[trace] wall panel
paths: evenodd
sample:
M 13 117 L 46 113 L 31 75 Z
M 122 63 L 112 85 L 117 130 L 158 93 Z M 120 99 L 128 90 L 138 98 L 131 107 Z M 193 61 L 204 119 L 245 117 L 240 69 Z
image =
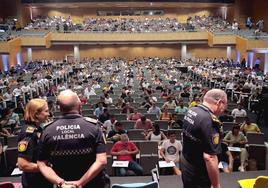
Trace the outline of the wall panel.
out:
M 264 25 L 265 29 L 263 30 L 268 31 L 268 13 L 267 9 L 268 5 L 268 1 L 266 0 L 257 0 L 259 1 L 250 0 L 251 8 L 251 14 L 253 18 L 253 22 L 256 23 L 257 23 L 258 20 L 262 18 L 264 19 Z
M 225 47 L 210 47 L 207 45 L 188 45 L 187 47 L 188 55 L 189 53 L 192 57 L 199 58 L 223 58 L 221 57 L 226 58 L 227 53 L 226 49 L 226 45 Z M 232 47 L 232 59 L 235 59 L 235 53 L 236 55 L 235 49 L 236 48 Z
M 179 44 L 177 45 L 174 44 L 170 45 L 111 45 L 104 45 L 106 46 L 100 45 L 96 46 L 90 45 L 79 45 L 80 51 L 80 58 L 91 57 L 124 57 L 129 59 L 133 59 L 137 57 L 174 57 L 179 58 L 181 51 L 181 45 Z M 64 59 L 66 55 L 73 54 L 73 45 L 58 45 L 56 46 L 52 46 L 48 49 L 44 48 L 33 48 L 33 59 Z M 204 58 L 208 57 L 211 58 L 218 57 L 216 58 L 226 57 L 226 47 L 215 47 L 211 48 L 207 45 L 192 45 L 187 45 L 188 53 L 194 57 L 199 58 Z M 23 48 L 23 56 L 25 62 L 26 60 L 26 48 Z M 232 48 L 232 58 L 235 59 L 235 50 L 236 49 Z
M 32 48 L 33 60 L 40 59 L 48 59 L 46 60 L 55 59 L 64 59 L 66 55 L 71 54 L 73 54 L 73 46 L 54 46 L 48 49 L 47 49 L 44 47 Z M 27 48 L 23 48 L 22 52 L 24 63 L 27 59 Z

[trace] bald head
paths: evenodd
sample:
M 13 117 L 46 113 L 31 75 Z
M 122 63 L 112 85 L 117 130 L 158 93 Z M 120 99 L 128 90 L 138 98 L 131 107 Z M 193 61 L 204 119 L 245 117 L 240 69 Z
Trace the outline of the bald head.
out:
M 219 100 L 223 100 L 221 101 L 227 102 L 227 96 L 225 92 L 223 90 L 219 89 L 212 89 L 208 91 L 205 95 L 203 99 L 206 102 L 210 103 L 214 103 L 218 101 Z
M 223 90 L 219 89 L 210 89 L 205 95 L 203 99 L 203 104 L 207 106 L 212 110 L 215 115 L 220 115 L 225 109 L 227 105 L 227 96 L 225 92 Z
M 81 103 L 79 98 L 77 94 L 74 92 L 70 90 L 65 90 L 61 92 L 60 93 L 58 96 L 57 101 L 60 107 L 61 112 L 63 113 L 78 112 L 80 111 Z

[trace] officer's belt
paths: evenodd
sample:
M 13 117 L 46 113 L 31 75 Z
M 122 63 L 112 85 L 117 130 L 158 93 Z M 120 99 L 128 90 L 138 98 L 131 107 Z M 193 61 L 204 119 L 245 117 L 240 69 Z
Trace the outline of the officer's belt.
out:
M 182 153 L 181 154 L 180 159 L 182 163 L 186 166 L 187 166 L 187 169 L 188 167 L 191 171 L 195 171 L 196 169 L 194 166 L 187 161 Z

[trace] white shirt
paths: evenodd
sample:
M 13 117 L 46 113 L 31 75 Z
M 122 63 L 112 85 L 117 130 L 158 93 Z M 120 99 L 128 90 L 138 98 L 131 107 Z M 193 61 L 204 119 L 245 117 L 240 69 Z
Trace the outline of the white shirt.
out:
M 91 86 L 95 89 L 98 89 L 102 87 L 98 84 L 94 84 Z
M 232 114 L 231 112 L 232 116 L 237 117 L 246 117 L 247 115 L 246 111 L 243 109 L 240 110 L 236 108 L 234 110 L 233 108 Z
M 35 92 L 38 90 L 36 89 L 38 86 L 37 82 L 35 81 L 36 82 L 31 82 L 29 85 L 32 91 Z
M 113 103 L 113 99 L 110 97 L 108 98 L 103 99 L 105 100 L 105 104 L 112 104 Z
M 21 88 L 21 89 L 23 93 L 27 93 L 30 92 L 31 89 L 29 85 L 25 85 L 27 86 L 23 85 Z
M 110 119 L 108 120 L 106 120 L 103 125 L 103 128 L 104 126 L 107 130 L 107 134 L 108 133 L 115 128 L 114 127 L 114 126 L 117 121 L 115 120 L 113 124 Z
M 163 148 L 165 149 L 165 157 L 170 160 L 175 161 L 175 160 L 179 160 L 179 152 L 183 151 L 182 150 L 182 146 L 181 142 L 177 140 L 176 139 L 174 143 L 171 143 L 170 141 L 170 139 L 168 139 L 163 142 L 162 147 Z
M 4 99 L 8 101 L 12 101 L 12 97 L 13 97 L 12 93 L 8 93 L 6 92 L 3 96 Z
M 22 94 L 22 90 L 18 88 L 15 88 L 13 91 L 13 95 L 16 96 L 20 96 Z
M 84 92 L 84 96 L 87 98 L 89 98 L 89 96 L 96 95 L 95 91 L 92 87 L 90 90 L 90 92 L 88 88 L 85 88 Z
M 228 82 L 226 85 L 226 89 L 231 89 L 231 91 L 234 87 L 234 84 L 232 82 Z

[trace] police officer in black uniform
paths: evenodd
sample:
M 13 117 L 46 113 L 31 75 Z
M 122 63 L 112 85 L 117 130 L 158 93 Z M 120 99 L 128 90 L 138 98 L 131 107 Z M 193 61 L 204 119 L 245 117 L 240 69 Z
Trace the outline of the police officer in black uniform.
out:
M 18 138 L 18 167 L 23 171 L 22 178 L 22 184 L 23 188 L 51 188 L 54 186 L 46 180 L 40 172 L 37 166 L 38 148 L 38 144 L 40 136 L 42 132 L 41 124 L 46 122 L 48 118 L 49 114 L 48 106 L 46 101 L 42 99 L 31 99 L 27 104 L 25 110 L 24 118 L 27 123 L 23 126 Z
M 223 90 L 217 89 L 213 89 L 208 91 L 205 95 L 203 99 L 203 103 L 196 107 L 191 108 L 187 113 L 184 118 L 183 123 L 183 149 L 181 159 L 182 180 L 185 188 L 220 188 L 219 177 L 218 163 L 217 154 L 221 153 L 220 122 L 216 116 L 220 115 L 223 112 L 227 105 L 227 98 L 226 94 Z
M 89 118 L 85 118 L 80 115 L 81 103 L 76 93 L 70 90 L 65 90 L 60 93 L 57 101 L 60 107 L 60 110 L 63 116 L 49 125 L 44 131 L 41 137 L 40 152 L 39 158 L 37 163 L 43 175 L 51 182 L 63 188 L 68 187 L 86 188 L 99 187 L 110 187 L 110 181 L 104 171 L 105 166 L 107 162 L 105 142 L 102 131 L 100 129 L 96 124 L 96 120 Z M 51 166 L 47 165 L 47 161 L 53 165 Z

